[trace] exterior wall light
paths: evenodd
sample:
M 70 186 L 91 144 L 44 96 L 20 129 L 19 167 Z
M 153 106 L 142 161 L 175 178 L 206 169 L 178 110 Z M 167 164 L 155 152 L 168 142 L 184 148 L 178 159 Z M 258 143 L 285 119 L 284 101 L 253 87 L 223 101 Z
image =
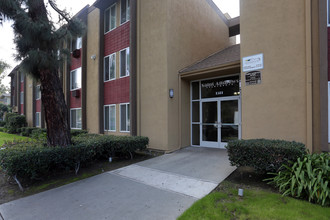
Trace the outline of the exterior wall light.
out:
M 96 55 L 92 55 L 91 58 L 91 59 L 95 60 L 96 59 Z
M 174 97 L 174 90 L 173 89 L 169 89 L 169 97 L 172 98 Z

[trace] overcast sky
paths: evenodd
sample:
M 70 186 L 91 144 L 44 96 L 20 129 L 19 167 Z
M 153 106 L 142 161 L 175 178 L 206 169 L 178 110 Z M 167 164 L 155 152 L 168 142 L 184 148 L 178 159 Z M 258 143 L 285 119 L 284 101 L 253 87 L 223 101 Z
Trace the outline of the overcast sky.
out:
M 15 46 L 13 42 L 14 35 L 11 26 L 10 22 L 6 21 L 0 28 L 0 59 L 8 63 L 12 67 L 6 71 L 5 74 L 8 75 L 13 68 L 18 64 L 14 59 L 15 50 Z M 81 9 L 88 4 L 91 5 L 97 0 L 57 0 L 57 5 L 60 9 L 65 8 L 73 15 L 77 13 Z M 229 13 L 231 17 L 235 17 L 239 16 L 239 0 L 212 0 L 216 3 L 223 13 Z M 10 77 L 6 77 L 3 83 L 9 85 L 10 81 Z M 49 10 L 53 11 L 51 8 Z M 56 16 L 53 17 L 56 18 Z

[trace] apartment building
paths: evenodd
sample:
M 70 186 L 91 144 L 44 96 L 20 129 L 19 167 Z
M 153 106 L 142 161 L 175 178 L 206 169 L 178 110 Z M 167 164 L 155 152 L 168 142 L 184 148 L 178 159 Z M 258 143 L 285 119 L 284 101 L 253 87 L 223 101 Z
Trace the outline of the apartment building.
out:
M 265 138 L 290 140 L 302 142 L 312 151 L 329 151 L 330 138 L 328 124 L 329 117 L 328 96 L 328 63 L 327 19 L 327 3 L 323 1 L 280 0 L 271 2 L 258 0 L 240 1 L 240 18 L 230 18 L 223 15 L 211 0 L 98 0 L 91 6 L 87 6 L 76 15 L 86 24 L 87 30 L 86 34 L 80 38 L 69 40 L 65 47 L 71 47 L 71 62 L 64 65 L 60 73 L 69 110 L 71 129 L 85 129 L 92 133 L 123 135 L 142 135 L 150 138 L 150 148 L 170 152 L 188 146 L 224 148 L 228 141 L 238 139 Z M 12 93 L 19 113 L 26 115 L 30 126 L 44 126 L 42 103 L 38 102 L 38 86 L 26 77 L 17 82 L 21 74 L 13 74 Z M 240 34 L 241 43 L 236 45 L 233 37 Z M 18 91 L 24 92 L 18 99 Z

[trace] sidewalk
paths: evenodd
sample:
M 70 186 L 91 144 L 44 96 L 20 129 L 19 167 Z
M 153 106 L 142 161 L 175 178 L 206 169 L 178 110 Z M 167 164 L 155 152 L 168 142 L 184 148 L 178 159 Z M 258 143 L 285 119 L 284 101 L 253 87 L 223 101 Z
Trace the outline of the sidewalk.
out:
M 196 148 L 190 147 L 185 149 L 112 171 L 51 190 L 4 204 L 0 206 L 0 211 L 5 220 L 12 220 L 63 219 L 156 219 L 176 219 L 182 212 L 188 208 L 197 200 L 205 196 L 211 191 L 235 169 L 229 163 L 226 150 L 203 148 Z

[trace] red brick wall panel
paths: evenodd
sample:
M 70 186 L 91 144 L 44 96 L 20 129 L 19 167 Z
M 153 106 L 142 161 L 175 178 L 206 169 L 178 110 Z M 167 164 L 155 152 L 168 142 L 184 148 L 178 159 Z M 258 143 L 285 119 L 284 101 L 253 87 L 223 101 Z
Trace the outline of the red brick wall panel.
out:
M 129 47 L 130 39 L 129 40 L 130 30 L 130 23 L 129 21 L 124 24 L 109 32 L 104 36 L 104 56 L 106 56 L 119 51 L 125 48 Z
M 330 81 L 330 27 L 328 27 L 328 81 Z
M 20 104 L 21 111 L 21 115 L 22 114 L 26 113 L 24 111 L 24 104 Z
M 20 92 L 24 92 L 24 82 L 21 82 L 20 85 Z
M 82 92 L 81 94 L 82 90 L 80 89 L 78 89 L 80 94 L 79 93 L 79 97 L 73 97 L 73 91 L 70 91 L 70 108 L 81 108 L 81 100 Z
M 35 101 L 36 108 L 36 112 L 41 112 L 41 99 L 39 99 Z
M 129 102 L 129 89 L 130 77 L 125 77 L 119 79 L 107 82 L 104 83 L 104 105 L 114 104 L 125 103 Z

